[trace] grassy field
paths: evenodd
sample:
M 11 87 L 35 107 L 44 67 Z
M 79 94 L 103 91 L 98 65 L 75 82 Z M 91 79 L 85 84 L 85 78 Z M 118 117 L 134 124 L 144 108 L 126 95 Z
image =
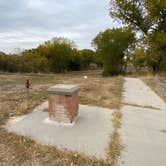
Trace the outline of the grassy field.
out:
M 54 147 L 40 145 L 31 140 L 24 137 L 18 136 L 7 132 L 3 127 L 8 118 L 15 116 L 22 115 L 32 111 L 34 107 L 38 105 L 47 99 L 47 93 L 46 89 L 51 86 L 60 83 L 70 83 L 79 84 L 81 88 L 79 93 L 80 103 L 85 104 L 94 105 L 111 108 L 118 109 L 121 107 L 122 88 L 123 82 L 123 77 L 111 77 L 103 78 L 99 72 L 90 72 L 80 73 L 74 72 L 76 73 L 62 74 L 52 74 L 48 75 L 44 74 L 36 75 L 24 74 L 0 74 L 0 165 L 54 165 L 65 166 L 72 165 L 70 166 L 83 165 L 94 165 L 98 166 L 103 165 L 110 165 L 110 162 L 99 161 L 94 158 L 90 158 L 86 156 L 72 152 L 64 150 L 59 150 Z M 26 79 L 29 79 L 31 83 L 29 102 L 27 100 L 27 94 L 24 85 Z M 109 154 L 114 154 L 115 149 L 117 146 L 112 143 L 110 147 L 113 147 L 113 153 L 111 153 L 111 148 Z M 84 80 L 83 76 L 88 75 L 88 79 Z M 116 154 L 112 156 L 116 159 Z M 118 142 L 112 140 L 112 142 Z
M 143 77 L 142 80 L 149 86 L 150 86 L 153 91 L 155 91 L 166 103 L 166 77 L 159 76 L 153 77 L 154 76 L 151 76 L 147 77 Z

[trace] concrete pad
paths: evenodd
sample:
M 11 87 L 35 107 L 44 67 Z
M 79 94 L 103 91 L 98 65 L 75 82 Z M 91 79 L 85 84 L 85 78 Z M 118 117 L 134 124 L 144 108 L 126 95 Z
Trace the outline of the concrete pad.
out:
M 79 90 L 80 87 L 78 85 L 68 84 L 58 84 L 56 85 L 51 87 L 47 90 L 50 94 L 51 93 L 62 95 L 70 95 Z
M 110 135 L 113 130 L 112 124 L 111 122 L 113 110 L 108 109 L 104 108 L 94 107 L 90 106 L 80 105 L 78 118 L 76 119 L 75 124 L 69 126 L 65 125 L 59 125 L 52 123 L 48 123 L 48 113 L 41 111 L 45 108 L 49 106 L 47 102 L 42 105 L 42 106 L 38 107 L 35 111 L 21 118 L 14 121 L 10 120 L 6 127 L 8 131 L 13 132 L 20 135 L 27 136 L 33 139 L 42 144 L 46 144 L 58 147 L 59 148 L 66 148 L 73 151 L 77 151 L 91 156 L 95 156 L 100 159 L 106 159 L 107 155 L 106 148 L 107 150 Z
M 122 124 L 121 135 L 124 146 L 124 149 L 121 156 L 120 165 L 123 166 L 166 166 L 166 133 L 160 131 L 165 130 L 166 130 L 166 112 L 164 111 L 158 110 L 154 110 L 129 106 L 124 106 L 122 109 L 123 113 Z
M 152 91 L 150 87 L 147 86 L 144 82 L 139 79 L 135 78 L 125 78 L 124 89 L 125 90 L 124 97 L 124 103 L 140 105 L 141 106 L 146 106 L 153 107 L 161 109 L 166 110 L 166 104 L 157 94 Z

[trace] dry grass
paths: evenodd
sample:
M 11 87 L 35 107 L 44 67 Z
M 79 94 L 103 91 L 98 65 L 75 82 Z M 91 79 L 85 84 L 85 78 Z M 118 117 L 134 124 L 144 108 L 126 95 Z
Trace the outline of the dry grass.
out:
M 111 166 L 116 166 L 118 162 L 118 158 L 120 157 L 122 149 L 123 149 L 122 143 L 120 138 L 119 129 L 121 128 L 121 124 L 122 114 L 120 110 L 118 110 L 113 113 L 113 117 L 112 122 L 113 122 L 114 130 L 110 137 L 110 140 L 108 153 L 109 157 L 108 155 L 108 160 Z
M 88 157 L 81 154 L 75 153 L 77 152 L 72 152 L 65 150 L 61 150 L 57 149 L 54 147 L 42 145 L 36 143 L 30 139 L 20 136 L 15 135 L 13 134 L 7 133 L 4 131 L 3 135 L 5 142 L 1 145 L 0 154 L 0 164 L 5 166 L 8 165 L 22 165 L 20 166 L 27 165 L 44 165 L 42 166 L 48 165 L 53 166 L 60 165 L 58 166 L 78 165 L 82 166 L 86 165 L 95 166 L 106 166 L 109 165 L 103 162 L 104 161 L 99 161 L 95 158 L 88 158 Z
M 153 91 L 155 91 L 166 103 L 166 77 L 162 76 L 154 76 L 156 77 L 150 76 L 146 76 L 148 77 L 142 77 L 142 80 L 149 86 L 150 86 Z
M 121 105 L 122 77 L 104 78 L 98 72 L 96 73 L 88 72 L 90 73 L 77 73 L 50 75 L 37 75 L 5 74 L 1 74 L 0 77 L 0 143 L 0 165 L 4 166 L 9 165 L 57 165 L 62 166 L 75 165 L 88 165 L 88 166 L 92 165 L 96 166 L 105 165 L 110 165 L 103 161 L 99 161 L 95 158 L 89 158 L 89 157 L 65 150 L 59 150 L 54 147 L 40 145 L 31 140 L 24 137 L 8 133 L 4 130 L 3 126 L 8 118 L 15 116 L 22 115 L 31 111 L 34 107 L 38 105 L 46 99 L 47 99 L 47 94 L 46 89 L 51 86 L 60 83 L 69 83 L 80 84 L 81 88 L 79 95 L 81 103 L 86 104 L 103 106 L 104 107 L 115 108 L 118 109 Z M 27 94 L 24 87 L 24 83 L 27 78 L 31 81 L 31 86 L 29 102 L 28 104 L 27 100 Z M 88 80 L 83 79 L 83 75 L 88 75 Z M 115 139 L 113 138 L 112 140 L 118 140 L 117 136 Z M 116 149 L 113 147 L 114 151 Z
M 122 104 L 121 102 L 119 109 L 115 110 L 113 114 L 112 122 L 113 124 L 114 130 L 110 137 L 110 140 L 108 154 L 108 160 L 111 166 L 117 166 L 118 164 L 118 160 L 121 154 L 121 152 L 123 148 L 122 142 L 120 136 L 119 131 L 121 127 L 122 113 L 120 109 L 122 105 Z M 122 99 L 123 83 L 123 79 L 119 80 L 119 86 L 120 90 L 118 95 L 121 101 Z
M 156 107 L 150 106 L 146 105 L 148 106 L 137 105 L 139 104 L 134 104 L 123 102 L 122 104 L 135 107 L 145 108 L 155 110 L 159 110 L 161 109 Z
M 166 133 L 166 130 L 161 130 L 162 133 Z

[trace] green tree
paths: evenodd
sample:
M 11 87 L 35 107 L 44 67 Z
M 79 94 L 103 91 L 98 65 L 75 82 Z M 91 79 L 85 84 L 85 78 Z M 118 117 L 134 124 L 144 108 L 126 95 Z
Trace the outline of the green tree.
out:
M 147 60 L 149 68 L 151 68 L 154 74 L 160 70 L 165 68 L 163 66 L 166 62 L 162 61 L 166 61 L 164 45 L 165 47 L 166 43 L 166 42 L 164 38 L 165 34 L 163 31 L 163 23 L 164 19 L 163 17 L 166 7 L 166 0 L 157 0 L 159 1 L 153 0 L 111 0 L 110 3 L 110 15 L 117 20 L 121 21 L 124 24 L 130 25 L 137 33 L 137 31 L 141 33 L 143 37 L 144 43 L 144 47 L 148 48 L 147 53 Z
M 162 32 L 155 32 L 151 34 L 148 37 L 149 48 L 147 52 L 147 62 L 148 66 L 152 69 L 153 73 L 154 74 L 158 73 L 160 71 L 165 70 L 166 72 L 166 33 Z
M 37 48 L 38 52 L 41 56 L 45 57 L 49 60 L 48 61 L 50 68 L 50 70 L 54 72 L 63 72 L 68 70 L 69 68 L 71 58 L 72 54 L 72 51 L 74 47 L 74 43 L 68 39 L 64 38 L 54 38 L 51 40 L 46 42 Z
M 146 67 L 147 63 L 146 62 L 146 52 L 144 48 L 137 48 L 133 54 L 133 56 L 132 61 L 134 66 L 137 72 L 138 71 L 142 69 L 142 68 Z
M 12 54 L 14 55 L 8 55 L 2 52 L 0 52 L 0 70 L 7 72 L 17 72 L 19 71 L 19 67 L 20 61 L 18 57 L 19 56 Z
M 82 58 L 82 62 L 81 63 L 82 69 L 88 69 L 88 68 L 91 63 L 95 63 L 95 52 L 93 50 L 89 49 L 82 49 L 84 50 L 80 50 L 80 53 Z
M 111 29 L 107 29 L 106 31 L 102 32 L 99 33 L 92 43 L 95 47 L 97 52 L 102 56 L 104 69 L 103 74 L 106 75 L 116 75 L 121 73 L 122 72 L 123 72 L 125 64 L 124 57 L 126 55 L 127 51 L 132 44 L 135 40 L 135 36 L 131 29 L 132 28 L 126 27 L 125 28 Z
M 22 53 L 22 57 L 20 57 L 22 61 L 22 63 L 20 67 L 21 69 L 21 71 L 26 72 L 47 72 L 49 70 L 48 67 L 48 61 L 46 57 L 42 56 L 34 49 L 30 50 L 27 50 Z
M 110 3 L 110 16 L 120 21 L 124 24 L 126 24 L 132 26 L 136 31 L 140 31 L 141 32 L 145 35 L 147 35 L 153 31 L 161 29 L 162 22 L 162 18 L 161 16 L 164 11 L 165 8 L 166 10 L 166 1 L 164 0 L 157 0 L 159 1 L 153 0 L 111 0 Z
M 81 69 L 81 67 L 83 59 L 81 55 L 79 50 L 78 49 L 74 49 L 73 48 L 72 53 L 69 63 L 69 70 L 74 71 L 82 70 Z
M 2 52 L 0 52 L 0 70 L 5 71 L 6 71 L 6 59 L 5 61 L 6 57 L 6 54 Z

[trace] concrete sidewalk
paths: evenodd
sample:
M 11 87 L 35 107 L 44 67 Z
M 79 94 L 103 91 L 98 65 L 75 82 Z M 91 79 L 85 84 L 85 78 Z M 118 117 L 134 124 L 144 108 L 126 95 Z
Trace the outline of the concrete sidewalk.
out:
M 107 150 L 110 138 L 110 135 L 113 130 L 112 123 L 111 119 L 112 117 L 113 110 L 108 109 L 104 108 L 94 107 L 92 106 L 80 105 L 78 118 L 76 120 L 75 124 L 71 125 L 66 125 L 60 124 L 53 122 L 48 122 L 48 113 L 42 111 L 49 106 L 47 102 L 40 106 L 35 109 L 35 111 L 29 114 L 22 117 L 15 118 L 8 122 L 7 129 L 11 132 L 17 133 L 17 134 L 29 137 L 42 144 L 46 144 L 58 147 L 59 148 L 67 149 L 83 153 L 87 155 L 94 156 L 100 159 L 107 159 Z
M 144 84 L 141 80 L 133 78 L 126 78 L 124 86 L 125 90 L 124 95 L 124 102 L 129 104 L 133 104 L 142 106 L 142 107 L 129 106 L 125 106 L 122 108 L 123 116 L 122 121 L 121 138 L 124 145 L 124 149 L 122 152 L 121 158 L 119 162 L 121 166 L 166 166 L 166 133 L 162 131 L 166 130 L 166 109 L 164 101 L 157 96 L 151 89 Z M 143 108 L 143 106 L 147 106 L 156 107 L 162 110 L 158 110 L 153 109 Z
M 143 106 L 158 108 L 164 110 L 166 110 L 166 104 L 156 93 L 152 91 L 150 87 L 147 86 L 144 82 L 139 79 L 135 78 L 125 78 L 124 91 L 125 89 L 124 96 L 123 102 L 125 103 L 138 105 Z

